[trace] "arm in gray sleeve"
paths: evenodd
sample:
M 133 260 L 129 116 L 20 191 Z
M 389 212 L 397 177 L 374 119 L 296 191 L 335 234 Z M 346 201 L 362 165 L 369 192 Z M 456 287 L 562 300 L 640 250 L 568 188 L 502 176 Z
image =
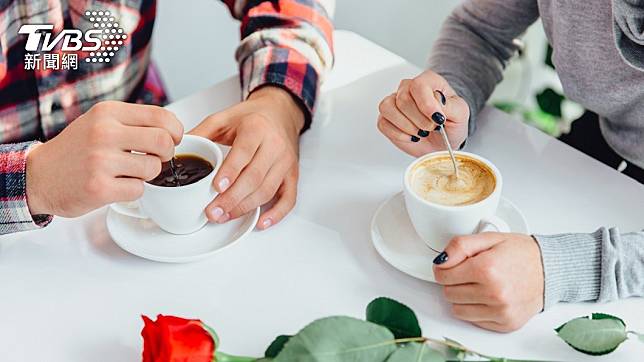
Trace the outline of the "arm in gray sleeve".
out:
M 460 96 L 468 103 L 470 110 L 469 135 L 475 130 L 475 117 L 481 109 L 502 77 L 502 72 L 506 64 L 518 48 L 515 40 L 540 16 L 536 0 L 467 0 L 452 13 L 443 24 L 440 35 L 433 47 L 429 62 L 430 69 L 443 76 Z
M 546 236 L 534 235 L 541 249 L 544 271 L 544 310 L 558 302 L 570 302 L 593 301 L 606 302 L 627 297 L 644 296 L 644 231 L 631 233 L 621 234 L 617 228 L 602 228 L 591 234 L 565 234 Z
M 618 49 L 623 58 L 630 64 L 637 69 L 644 71 L 644 13 L 642 9 L 644 6 L 644 0 L 614 0 L 612 8 L 613 10 L 613 31 Z

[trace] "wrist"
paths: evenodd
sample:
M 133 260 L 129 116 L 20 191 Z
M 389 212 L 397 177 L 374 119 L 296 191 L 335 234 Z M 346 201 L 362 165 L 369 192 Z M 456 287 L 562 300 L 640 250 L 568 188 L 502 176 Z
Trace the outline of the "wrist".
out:
M 33 145 L 27 154 L 26 159 L 26 195 L 28 208 L 32 216 L 34 215 L 53 214 L 46 205 L 42 196 L 42 189 L 39 178 L 41 166 L 39 166 L 39 160 L 43 150 L 42 149 L 43 144 L 38 143 L 38 144 Z
M 537 283 L 536 287 L 538 292 L 537 293 L 539 298 L 538 303 L 538 311 L 540 312 L 545 309 L 545 287 L 546 287 L 543 257 L 539 243 L 538 239 L 533 235 L 528 235 L 532 242 L 531 246 L 532 246 L 537 256 L 535 257 L 536 261 L 536 266 L 535 274 L 537 277 Z
M 256 89 L 248 96 L 249 100 L 265 99 L 269 104 L 274 105 L 275 108 L 283 112 L 280 116 L 276 117 L 276 121 L 280 122 L 287 130 L 291 135 L 298 137 L 305 124 L 305 115 L 298 99 L 287 90 L 279 86 L 271 85 L 269 84 Z

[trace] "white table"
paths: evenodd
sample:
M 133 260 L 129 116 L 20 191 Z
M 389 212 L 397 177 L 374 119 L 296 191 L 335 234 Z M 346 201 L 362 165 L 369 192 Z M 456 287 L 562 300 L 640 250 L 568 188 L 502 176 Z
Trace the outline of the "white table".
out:
M 524 328 L 508 336 L 486 331 L 452 318 L 438 286 L 411 278 L 388 265 L 375 251 L 370 241 L 369 222 L 378 204 L 401 189 L 401 173 L 411 159 L 396 150 L 375 128 L 378 101 L 395 88 L 401 78 L 416 75 L 420 70 L 387 51 L 349 32 L 336 32 L 337 66 L 325 87 L 321 111 L 312 130 L 302 136 L 300 189 L 297 207 L 284 222 L 266 232 L 253 232 L 249 237 L 210 259 L 198 263 L 175 265 L 152 262 L 127 254 L 112 242 L 105 229 L 105 208 L 74 220 L 59 218 L 43 230 L 0 237 L 0 360 L 6 361 L 138 361 L 142 347 L 140 315 L 170 314 L 203 319 L 219 332 L 225 352 L 260 356 L 276 334 L 293 333 L 315 318 L 331 315 L 363 316 L 366 303 L 378 296 L 390 296 L 415 308 L 426 336 L 448 336 L 482 352 L 510 357 L 575 361 L 589 358 L 566 346 L 552 330 L 566 320 L 595 311 L 613 313 L 625 319 L 630 329 L 644 331 L 644 300 L 632 299 L 603 305 L 585 304 L 560 305 L 533 318 Z M 468 149 L 492 160 L 504 174 L 504 194 L 523 210 L 534 233 L 595 230 L 599 225 L 616 225 L 625 231 L 643 228 L 644 187 L 557 141 L 494 110 L 487 108 L 480 117 L 478 133 L 468 142 Z M 208 114 L 238 101 L 238 79 L 231 79 L 169 106 L 190 128 Z M 634 341 L 625 343 L 616 353 L 593 361 L 637 361 L 643 347 Z

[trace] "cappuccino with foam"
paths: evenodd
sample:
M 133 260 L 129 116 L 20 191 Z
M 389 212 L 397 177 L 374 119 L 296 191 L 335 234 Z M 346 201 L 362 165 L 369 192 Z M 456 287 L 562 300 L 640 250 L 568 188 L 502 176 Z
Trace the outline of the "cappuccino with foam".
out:
M 482 162 L 459 153 L 456 157 L 460 177 L 455 177 L 452 161 L 449 156 L 442 155 L 426 159 L 415 165 L 411 171 L 410 185 L 414 193 L 426 201 L 447 206 L 463 206 L 477 203 L 487 198 L 495 189 L 496 183 L 494 174 L 490 168 Z

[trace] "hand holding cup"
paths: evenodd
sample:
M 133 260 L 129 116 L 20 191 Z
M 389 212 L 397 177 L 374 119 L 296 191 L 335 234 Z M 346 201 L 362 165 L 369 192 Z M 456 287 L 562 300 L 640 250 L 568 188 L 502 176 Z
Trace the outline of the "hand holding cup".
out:
M 452 304 L 451 309 L 454 316 L 483 328 L 500 332 L 514 331 L 522 326 L 533 316 L 543 310 L 544 276 L 540 247 L 531 235 L 511 233 L 485 232 L 480 234 L 459 236 L 452 239 L 444 250 L 434 261 L 434 274 L 437 282 L 442 285 L 445 299 Z

